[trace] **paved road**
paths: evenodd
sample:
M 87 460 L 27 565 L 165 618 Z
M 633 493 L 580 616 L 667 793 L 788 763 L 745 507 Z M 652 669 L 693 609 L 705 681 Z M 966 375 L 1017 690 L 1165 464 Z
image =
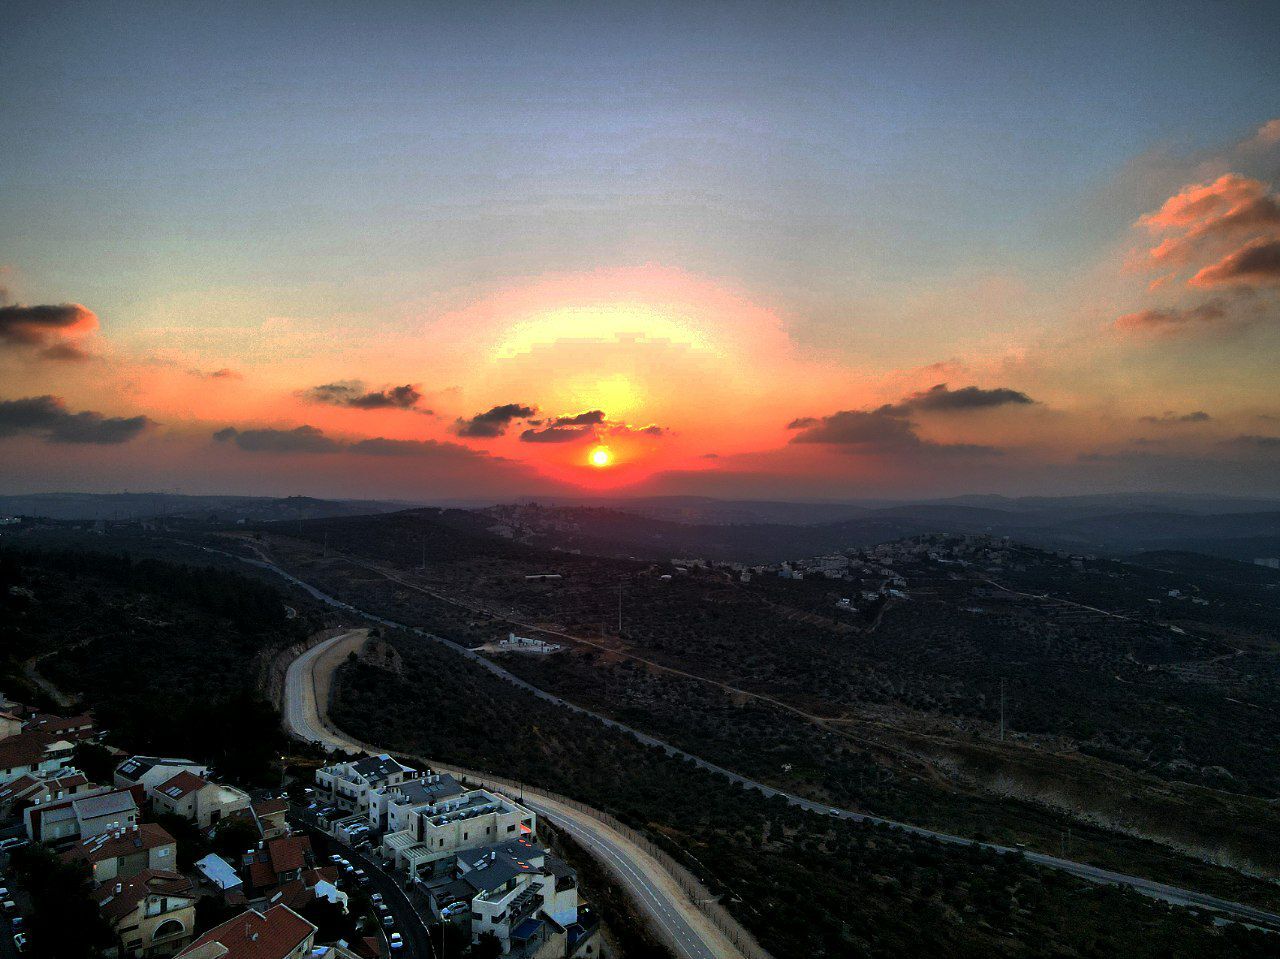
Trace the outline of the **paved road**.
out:
M 1090 882 L 1131 887 L 1134 891 L 1175 905 L 1206 909 L 1246 922 L 1280 930 L 1280 915 L 1206 894 L 1041 853 L 974 840 L 815 802 L 749 779 L 610 718 L 583 708 L 536 687 L 471 649 L 418 628 L 407 626 L 355 608 L 320 591 L 273 564 L 237 557 L 265 569 L 272 570 L 326 603 L 348 610 L 389 627 L 408 631 L 446 646 L 489 671 L 547 701 L 595 719 L 611 727 L 628 733 L 643 743 L 663 749 L 668 755 L 685 759 L 706 770 L 720 774 L 743 787 L 757 790 L 767 797 L 781 797 L 793 805 L 822 815 L 892 827 L 908 833 L 955 845 L 978 846 L 1005 854 L 1020 854 L 1029 862 L 1066 872 Z
M 653 861 L 638 855 L 601 824 L 584 814 L 574 814 L 549 799 L 540 802 L 535 792 L 525 790 L 524 804 L 565 830 L 599 858 L 624 884 L 642 910 L 664 929 L 684 959 L 722 959 L 738 955 L 716 936 L 701 928 L 705 921 L 696 907 L 683 896 L 670 880 L 654 875 Z M 284 694 L 284 718 L 290 733 L 329 750 L 355 751 L 361 748 L 361 744 L 335 733 L 324 723 L 318 710 L 316 666 L 327 660 L 344 658 L 353 638 L 364 639 L 364 630 L 342 633 L 319 643 L 295 659 L 286 670 Z
M 434 959 L 435 955 L 426 924 L 401 885 L 374 860 L 360 851 L 335 840 L 318 827 L 305 815 L 299 813 L 297 817 L 317 838 L 316 844 L 324 854 L 334 853 L 343 856 L 356 868 L 364 869 L 370 881 L 368 886 L 358 887 L 351 881 L 351 888 L 361 888 L 365 894 L 380 893 L 394 918 L 395 924 L 393 929 L 383 929 L 384 937 L 391 932 L 400 932 L 404 942 L 404 948 L 392 954 L 400 959 Z

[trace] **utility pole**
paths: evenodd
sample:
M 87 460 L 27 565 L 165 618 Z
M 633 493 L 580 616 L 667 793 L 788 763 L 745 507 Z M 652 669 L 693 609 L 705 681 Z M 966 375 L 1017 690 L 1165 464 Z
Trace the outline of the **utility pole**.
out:
M 620 639 L 622 635 L 623 625 L 623 614 L 622 610 L 623 600 L 623 583 L 619 582 L 618 601 L 618 634 Z
M 1002 743 L 1005 738 L 1005 680 L 1003 677 L 1000 682 L 1000 731 L 999 738 Z

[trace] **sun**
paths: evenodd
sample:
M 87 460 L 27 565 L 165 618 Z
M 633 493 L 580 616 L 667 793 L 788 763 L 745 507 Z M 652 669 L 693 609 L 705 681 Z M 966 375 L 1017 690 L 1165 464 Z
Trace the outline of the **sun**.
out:
M 591 465 L 597 468 L 604 468 L 612 465 L 613 459 L 613 455 L 607 447 L 603 446 L 598 446 L 592 450 L 589 456 L 589 461 Z

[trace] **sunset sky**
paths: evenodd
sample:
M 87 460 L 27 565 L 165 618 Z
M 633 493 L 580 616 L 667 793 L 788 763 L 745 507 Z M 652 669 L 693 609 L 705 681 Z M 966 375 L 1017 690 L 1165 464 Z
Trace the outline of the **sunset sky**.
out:
M 1273 4 L 370 4 L 17 4 L 5 5 L 0 59 L 0 492 L 145 489 L 453 501 L 596 492 L 822 499 L 991 492 L 1014 494 L 1157 490 L 1280 495 L 1280 5 Z

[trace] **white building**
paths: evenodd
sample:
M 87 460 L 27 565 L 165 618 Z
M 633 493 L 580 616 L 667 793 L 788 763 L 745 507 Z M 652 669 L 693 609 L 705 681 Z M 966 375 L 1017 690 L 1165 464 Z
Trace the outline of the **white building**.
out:
M 368 822 L 381 831 L 394 832 L 408 828 L 412 809 L 454 797 L 466 791 L 451 775 L 435 773 L 428 771 L 419 778 L 381 787 L 369 794 Z
M 115 785 L 119 787 L 143 786 L 146 793 L 149 793 L 181 772 L 186 772 L 196 776 L 207 776 L 208 768 L 189 759 L 140 756 L 132 756 L 121 762 L 116 768 L 114 774 Z
M 316 799 L 329 802 L 346 811 L 368 814 L 372 795 L 380 788 L 393 786 L 409 780 L 417 779 L 422 775 L 420 771 L 402 764 L 385 753 L 355 761 L 336 764 L 317 770 L 316 779 L 319 794 Z
M 579 919 L 578 884 L 576 874 L 569 866 L 531 840 L 517 839 L 482 848 L 457 857 L 458 882 L 449 887 L 454 890 L 465 888 L 471 891 L 470 904 L 471 933 L 474 941 L 487 932 L 497 937 L 504 954 L 512 952 L 529 957 L 566 955 L 567 932 Z M 586 952 L 585 943 L 575 942 L 574 955 Z
M 536 835 L 536 814 L 511 800 L 484 789 L 473 789 L 439 801 L 411 807 L 402 814 L 403 829 L 388 832 L 383 838 L 382 853 L 413 878 L 431 878 L 450 865 L 455 854 L 516 839 L 533 839 Z

